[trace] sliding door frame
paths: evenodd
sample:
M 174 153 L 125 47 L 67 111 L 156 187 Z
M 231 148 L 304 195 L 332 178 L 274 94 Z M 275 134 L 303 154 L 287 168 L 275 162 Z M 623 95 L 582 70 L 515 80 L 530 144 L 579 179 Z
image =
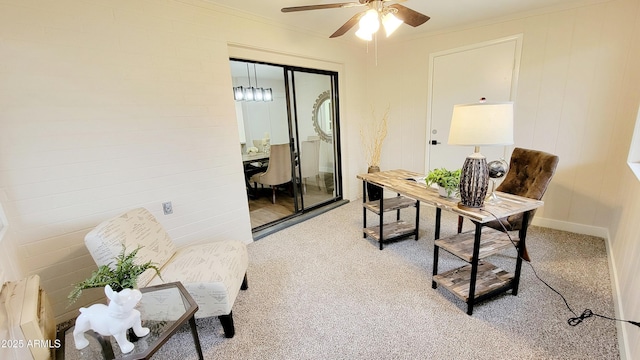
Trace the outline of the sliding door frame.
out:
M 292 162 L 292 177 L 294 197 L 294 214 L 282 218 L 278 220 L 252 229 L 253 232 L 261 231 L 290 219 L 338 202 L 343 202 L 342 160 L 341 148 L 339 98 L 338 72 L 334 71 L 315 69 L 305 67 L 285 65 L 274 63 L 241 58 L 231 57 L 229 61 L 238 61 L 253 64 L 262 64 L 282 68 L 285 85 L 285 92 L 289 133 L 289 140 Z M 304 207 L 304 196 L 298 196 L 299 191 L 297 182 L 302 180 L 300 167 L 296 165 L 296 153 L 300 147 L 296 97 L 291 95 L 295 93 L 295 72 L 301 72 L 329 76 L 331 81 L 330 88 L 333 117 L 333 127 L 332 131 L 334 186 L 335 196 L 328 200 L 320 202 L 308 207 Z M 291 82 L 288 74 L 291 74 Z M 301 200 L 299 204 L 297 199 Z

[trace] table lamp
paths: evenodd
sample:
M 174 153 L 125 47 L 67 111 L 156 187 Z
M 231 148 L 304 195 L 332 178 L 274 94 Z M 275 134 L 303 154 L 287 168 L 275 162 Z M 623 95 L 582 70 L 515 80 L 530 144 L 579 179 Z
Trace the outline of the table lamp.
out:
M 484 203 L 489 181 L 489 171 L 485 156 L 480 153 L 479 148 L 486 145 L 506 145 L 513 144 L 513 102 L 486 102 L 483 97 L 478 103 L 454 105 L 448 143 L 452 145 L 471 145 L 475 147 L 474 153 L 467 157 L 462 168 L 459 188 L 461 200 L 459 206 L 471 208 L 481 208 Z

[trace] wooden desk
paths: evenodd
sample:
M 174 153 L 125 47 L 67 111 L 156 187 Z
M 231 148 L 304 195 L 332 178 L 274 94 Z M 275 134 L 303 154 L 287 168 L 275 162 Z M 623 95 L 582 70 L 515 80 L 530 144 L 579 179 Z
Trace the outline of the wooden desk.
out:
M 436 207 L 435 236 L 432 288 L 440 284 L 467 303 L 467 314 L 472 315 L 474 303 L 512 289 L 512 295 L 517 295 L 528 222 L 530 211 L 542 206 L 544 202 L 500 192 L 495 192 L 502 201 L 497 204 L 486 202 L 484 208 L 464 208 L 458 206 L 459 199 L 444 198 L 439 195 L 436 189 L 429 187 L 423 182 L 407 180 L 411 178 L 423 177 L 425 175 L 405 170 L 393 170 L 374 173 L 361 174 L 356 177 L 364 182 L 373 184 L 432 206 Z M 440 239 L 440 229 L 441 213 L 443 209 L 470 219 L 475 225 L 475 231 L 455 235 L 444 239 Z M 510 216 L 523 212 L 523 225 L 518 237 L 513 244 L 506 234 L 488 228 L 484 230 L 485 236 L 483 237 L 483 224 L 496 219 Z M 509 273 L 481 259 L 492 255 L 516 245 L 518 253 L 514 273 Z M 440 247 L 470 264 L 438 275 L 438 258 Z

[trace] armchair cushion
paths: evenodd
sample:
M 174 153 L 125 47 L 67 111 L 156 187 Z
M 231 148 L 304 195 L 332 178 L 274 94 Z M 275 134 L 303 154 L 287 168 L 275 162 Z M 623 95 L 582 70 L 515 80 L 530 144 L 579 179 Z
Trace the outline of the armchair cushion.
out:
M 161 225 L 149 211 L 143 208 L 137 208 L 101 223 L 85 236 L 85 244 L 95 262 L 99 266 L 112 263 L 114 258 L 122 251 L 123 243 L 129 252 L 139 246 L 143 247 L 137 252 L 137 263 L 144 263 L 152 260 L 160 269 L 175 255 L 176 247 Z M 138 287 L 146 287 L 153 277 L 157 276 L 153 269 L 149 269 L 138 278 Z
M 153 278 L 149 285 L 157 285 L 166 282 L 181 281 L 199 306 L 199 310 L 196 314 L 197 318 L 229 314 L 243 281 L 248 264 L 248 258 L 245 244 L 239 241 L 222 241 L 190 246 L 179 249 L 171 260 L 161 270 L 162 280 L 158 277 Z

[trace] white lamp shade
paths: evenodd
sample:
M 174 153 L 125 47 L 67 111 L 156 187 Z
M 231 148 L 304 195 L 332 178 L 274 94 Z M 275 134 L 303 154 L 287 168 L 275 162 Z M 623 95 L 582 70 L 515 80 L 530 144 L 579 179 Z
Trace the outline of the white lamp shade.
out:
M 355 35 L 361 39 L 367 41 L 371 41 L 372 39 L 372 33 L 368 32 L 364 29 L 363 28 L 359 28 L 356 32 Z
M 449 135 L 448 144 L 457 145 L 470 145 L 474 146 L 491 145 L 506 145 L 513 144 L 513 102 L 492 103 L 488 102 L 478 103 L 454 105 Z
M 369 9 L 365 14 L 359 21 L 359 27 L 368 33 L 372 34 L 376 32 L 379 28 L 380 24 L 378 16 L 379 16 L 378 12 L 374 9 Z
M 403 21 L 399 19 L 394 15 L 391 13 L 386 13 L 382 18 L 382 23 L 385 30 L 386 36 L 389 37 L 402 23 L 403 25 Z

